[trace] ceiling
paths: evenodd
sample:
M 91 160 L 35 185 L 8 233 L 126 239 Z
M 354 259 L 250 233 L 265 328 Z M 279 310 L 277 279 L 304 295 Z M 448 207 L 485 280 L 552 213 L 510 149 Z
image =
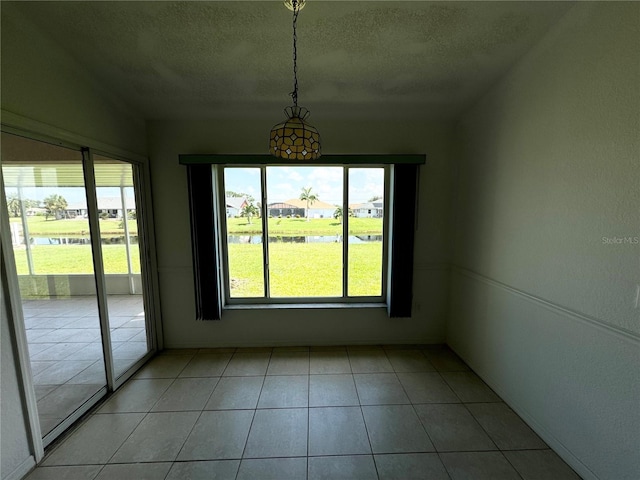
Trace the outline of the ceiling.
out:
M 308 0 L 298 19 L 299 104 L 308 107 L 315 118 L 361 119 L 387 117 L 428 118 L 455 117 L 488 89 L 501 76 L 571 7 L 571 2 L 510 2 L 334 1 Z M 13 14 L 14 8 L 82 64 L 103 87 L 118 95 L 145 119 L 237 118 L 258 117 L 272 118 L 292 101 L 288 95 L 292 88 L 292 13 L 278 1 L 222 1 L 206 2 L 136 1 L 2 2 L 2 16 Z

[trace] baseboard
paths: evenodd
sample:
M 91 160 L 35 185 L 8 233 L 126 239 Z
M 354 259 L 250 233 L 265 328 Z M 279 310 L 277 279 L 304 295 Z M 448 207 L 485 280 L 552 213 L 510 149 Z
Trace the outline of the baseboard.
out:
M 597 480 L 600 475 L 607 475 L 596 469 L 602 468 L 602 458 L 595 460 L 586 456 L 576 433 L 550 422 L 555 416 L 555 421 L 562 421 L 556 414 L 567 408 L 567 402 L 548 416 L 531 403 L 525 388 L 515 388 L 508 382 L 513 379 L 517 370 L 496 368 L 492 362 L 497 361 L 492 349 L 502 341 L 521 341 L 513 322 L 506 321 L 515 311 L 516 306 L 520 305 L 529 316 L 539 322 L 543 332 L 553 332 L 547 319 L 557 319 L 555 330 L 576 333 L 563 344 L 576 349 L 576 338 L 584 341 L 598 339 L 598 346 L 620 345 L 626 359 L 640 347 L 640 338 L 636 333 L 607 324 L 603 324 L 601 320 L 566 308 L 478 274 L 455 266 L 453 282 L 460 281 L 461 295 L 468 290 L 480 298 L 493 292 L 497 295 L 490 304 L 484 305 L 480 301 L 478 309 L 474 310 L 475 304 L 469 305 L 457 321 L 452 317 L 449 324 L 463 330 L 447 331 L 447 344 L 570 466 L 585 480 Z M 500 339 L 480 344 L 472 335 L 479 333 L 484 335 L 499 334 Z M 629 379 L 636 362 L 632 361 L 625 373 L 615 385 L 620 389 L 624 379 Z M 583 415 L 597 415 L 597 405 L 586 403 Z M 503 353 L 516 356 L 507 358 L 519 361 L 517 350 L 505 349 Z M 586 350 L 576 350 L 581 359 L 592 355 Z M 611 429 L 605 431 L 610 440 L 615 440 L 617 433 Z M 622 434 L 633 437 L 632 430 L 626 428 Z M 562 400 L 563 388 L 554 398 Z M 464 327 L 472 328 L 473 333 L 465 333 Z M 599 369 L 594 371 L 595 378 L 602 373 Z M 496 315 L 503 316 L 501 321 L 496 321 Z M 615 412 L 611 418 L 620 420 Z M 625 478 L 636 478 L 628 475 L 628 466 Z M 527 302 L 534 307 L 530 311 Z M 532 350 L 532 344 L 528 344 L 528 350 Z M 476 319 L 475 311 L 481 312 Z M 561 383 L 553 382 L 556 388 Z M 489 306 L 494 306 L 498 310 L 492 310 Z M 577 429 L 584 434 L 585 429 Z
M 465 361 L 468 365 L 491 389 L 495 391 L 508 406 L 525 421 L 525 422 L 542 440 L 585 480 L 599 480 L 597 476 L 578 458 L 547 429 L 541 425 L 523 408 L 508 395 L 494 379 L 487 375 L 482 375 L 475 369 L 473 364 L 467 360 L 454 349 L 454 346 L 448 346 Z
M 178 344 L 165 344 L 165 349 L 186 349 L 209 348 L 268 348 L 287 347 L 344 346 L 363 346 L 370 345 L 374 346 L 385 345 L 438 345 L 446 343 L 444 337 L 430 337 L 416 342 L 416 338 L 399 341 L 388 342 L 368 341 L 356 341 L 347 343 L 341 342 L 337 343 L 327 342 L 323 342 L 316 344 L 311 343 L 297 344 L 272 342 L 264 343 L 228 344 L 224 343 L 211 345 Z
M 5 477 L 2 478 L 2 480 L 20 480 L 26 476 L 36 465 L 35 459 L 33 455 L 31 455 L 26 459 L 15 469 L 9 474 Z

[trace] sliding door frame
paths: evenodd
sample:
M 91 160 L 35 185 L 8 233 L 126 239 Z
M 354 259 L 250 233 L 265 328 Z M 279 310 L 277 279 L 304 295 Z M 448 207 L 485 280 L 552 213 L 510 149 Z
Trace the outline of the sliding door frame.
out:
M 113 392 L 115 370 L 114 370 L 107 298 L 106 282 L 102 252 L 97 200 L 97 191 L 94 167 L 93 154 L 89 148 L 82 148 L 84 181 L 87 200 L 87 209 L 95 279 L 99 318 L 107 385 L 109 390 Z
M 30 446 L 35 463 L 39 463 L 44 458 L 44 448 L 105 397 L 107 392 L 116 390 L 162 347 L 162 338 L 155 241 L 149 184 L 150 174 L 147 158 L 7 112 L 2 111 L 1 132 L 82 152 L 83 159 L 82 163 L 86 194 L 98 306 L 107 383 L 43 438 L 38 415 L 37 402 L 30 363 L 22 303 L 10 234 L 3 178 L 0 171 L 0 186 L 2 190 L 0 200 L 0 242 L 3 267 L 2 272 L 3 293 L 7 293 L 6 304 L 9 310 L 9 322 L 14 338 L 21 387 L 27 422 Z M 130 164 L 134 173 L 134 183 L 139 231 L 140 253 L 148 352 L 116 378 L 114 369 L 109 327 L 106 290 L 99 227 L 95 178 L 92 158 L 95 153 Z
M 4 212 L 8 212 L 2 171 L 0 167 L 0 253 L 2 265 L 0 282 L 3 286 L 3 290 L 0 294 L 5 296 L 5 302 L 9 311 L 8 321 L 17 355 L 15 359 L 21 385 L 21 393 L 27 418 L 27 428 L 29 436 L 29 441 L 35 463 L 40 462 L 44 456 L 44 447 L 37 407 L 37 401 L 31 368 L 20 292 L 13 248 L 10 236 L 9 218 Z

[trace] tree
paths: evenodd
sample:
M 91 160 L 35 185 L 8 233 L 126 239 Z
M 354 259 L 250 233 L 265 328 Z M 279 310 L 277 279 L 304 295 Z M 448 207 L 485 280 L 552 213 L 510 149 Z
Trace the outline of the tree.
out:
M 65 211 L 68 205 L 66 199 L 61 196 L 56 194 L 52 194 L 44 199 L 43 203 L 46 210 L 45 215 L 45 220 L 48 220 L 48 216 L 53 216 L 55 220 L 60 212 L 60 214 Z
M 311 205 L 315 202 L 319 200 L 319 196 L 315 194 L 311 193 L 312 187 L 306 187 L 308 188 L 302 187 L 302 193 L 299 198 L 304 201 L 306 201 L 306 208 L 305 212 L 307 221 L 309 221 L 309 209 Z
M 343 212 L 343 208 L 339 206 L 334 210 L 333 217 L 340 220 L 340 223 L 342 223 Z M 353 209 L 349 208 L 347 214 L 348 216 L 352 216 L 353 214 L 352 210 Z
M 376 195 L 367 200 L 367 202 L 373 202 L 378 200 L 382 200 L 383 198 L 383 196 L 381 195 Z
M 136 210 L 129 210 L 127 213 L 127 219 L 131 221 L 135 221 L 137 218 Z M 125 218 L 123 217 L 120 221 L 118 225 L 119 230 L 120 229 L 124 229 L 125 227 Z
M 238 198 L 242 198 L 246 199 L 247 202 L 254 202 L 254 197 L 248 194 L 246 194 L 241 192 L 237 192 L 228 190 L 224 192 L 226 197 Z
M 7 207 L 9 212 L 12 216 L 17 217 L 21 215 L 22 205 L 26 209 L 37 207 L 39 205 L 38 201 L 30 199 L 25 199 L 21 200 L 16 194 L 12 194 L 7 197 Z
M 13 194 L 7 197 L 7 207 L 9 211 L 12 216 L 16 217 L 20 216 L 21 208 L 21 201 L 17 195 Z
M 258 207 L 257 207 L 252 203 L 247 202 L 242 208 L 241 211 L 241 216 L 247 217 L 249 225 L 250 223 L 251 225 L 251 218 L 258 215 L 260 211 L 259 211 Z

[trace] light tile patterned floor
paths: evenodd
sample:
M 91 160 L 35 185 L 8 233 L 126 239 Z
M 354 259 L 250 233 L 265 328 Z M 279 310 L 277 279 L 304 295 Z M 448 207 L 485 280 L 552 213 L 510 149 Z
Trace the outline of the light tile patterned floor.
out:
M 44 435 L 50 431 L 78 407 L 106 384 L 96 300 L 95 296 L 75 296 L 70 298 L 27 300 L 23 301 L 26 333 L 41 426 Z M 108 295 L 107 302 L 116 376 L 124 371 L 147 352 L 144 309 L 141 295 Z
M 29 476 L 29 480 L 60 479 L 176 480 L 191 479 L 340 479 L 559 480 L 580 478 L 446 346 L 408 346 L 404 347 L 345 347 L 285 349 L 213 349 L 166 351 L 153 359 L 48 454 L 41 466 Z

